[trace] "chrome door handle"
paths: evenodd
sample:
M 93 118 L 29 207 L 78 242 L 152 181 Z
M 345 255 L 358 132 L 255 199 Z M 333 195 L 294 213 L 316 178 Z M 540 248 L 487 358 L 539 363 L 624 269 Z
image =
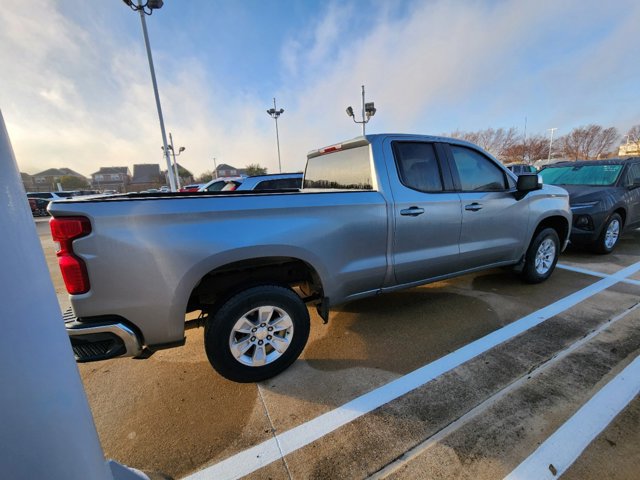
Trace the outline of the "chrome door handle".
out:
M 404 216 L 417 216 L 423 214 L 425 210 L 421 208 L 413 206 L 409 208 L 401 210 L 400 214 Z
M 476 202 L 473 203 L 468 205 L 465 205 L 465 210 L 470 211 L 477 211 L 482 209 L 482 205 Z

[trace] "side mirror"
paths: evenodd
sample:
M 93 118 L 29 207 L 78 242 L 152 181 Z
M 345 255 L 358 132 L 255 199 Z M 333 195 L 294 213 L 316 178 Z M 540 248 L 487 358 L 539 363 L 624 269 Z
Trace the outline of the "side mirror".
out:
M 517 181 L 517 191 L 524 194 L 531 191 L 541 189 L 542 187 L 542 178 L 538 174 L 528 173 L 523 173 L 518 176 Z

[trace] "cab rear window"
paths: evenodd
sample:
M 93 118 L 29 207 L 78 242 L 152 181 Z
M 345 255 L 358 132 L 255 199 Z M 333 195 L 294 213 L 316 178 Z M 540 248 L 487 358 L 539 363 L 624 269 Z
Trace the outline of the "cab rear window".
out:
M 303 188 L 308 189 L 336 189 L 359 190 L 373 190 L 373 182 L 372 169 L 368 145 L 334 152 L 308 159 Z

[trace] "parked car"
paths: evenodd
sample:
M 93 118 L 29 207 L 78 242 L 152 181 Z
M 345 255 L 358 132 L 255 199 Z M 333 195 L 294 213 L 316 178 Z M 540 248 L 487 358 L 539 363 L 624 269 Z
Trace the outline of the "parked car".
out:
M 48 216 L 47 208 L 50 202 L 50 199 L 34 198 L 28 198 L 28 199 L 31 210 L 33 216 Z
M 38 198 L 52 200 L 58 200 L 66 198 L 70 198 L 77 195 L 77 191 L 57 191 L 53 192 L 27 192 L 27 198 Z
M 144 357 L 156 350 L 185 344 L 185 327 L 205 324 L 204 344 L 210 363 L 222 376 L 239 382 L 266 380 L 287 368 L 303 352 L 311 324 L 306 304 L 315 306 L 321 318 L 328 322 L 330 309 L 346 302 L 499 266 L 513 266 L 527 283 L 539 283 L 550 277 L 567 242 L 572 216 L 566 190 L 539 183 L 537 174 L 516 176 L 483 150 L 463 140 L 414 135 L 381 134 L 364 136 L 309 152 L 302 188 L 276 191 L 219 192 L 216 196 L 189 192 L 175 197 L 133 195 L 51 202 L 51 233 L 60 246 L 58 258 L 73 309 L 65 323 L 77 360 L 91 361 L 122 356 Z M 204 318 L 186 325 L 184 313 L 202 311 Z
M 225 187 L 229 186 L 226 191 L 233 190 L 242 183 L 242 181 L 245 177 L 237 176 L 239 177 L 225 177 L 217 178 L 213 179 L 209 182 L 200 187 L 197 191 L 204 191 L 209 192 L 222 191 Z
M 511 165 L 506 165 L 508 169 L 517 175 L 519 175 L 525 173 L 537 173 L 537 169 L 534 166 L 526 164 L 509 164 Z
M 559 185 L 569 191 L 571 208 L 573 213 L 573 223 L 570 240 L 573 244 L 586 245 L 596 252 L 606 254 L 613 251 L 623 231 L 640 227 L 640 157 L 626 159 L 615 159 L 591 161 L 564 162 L 548 166 L 540 171 L 540 175 L 547 184 Z
M 182 192 L 191 192 L 198 191 L 198 189 L 205 185 L 207 185 L 203 183 L 199 183 L 195 184 L 191 184 L 183 186 L 179 191 Z
M 299 173 L 289 173 L 257 175 L 244 178 L 241 184 L 236 189 L 240 191 L 245 190 L 274 190 L 297 189 L 302 188 L 303 175 L 300 171 Z
M 40 192 L 27 192 L 27 198 L 38 198 L 52 200 L 57 200 L 89 195 L 95 195 L 100 193 L 96 190 L 75 190 L 71 191 L 62 191 Z

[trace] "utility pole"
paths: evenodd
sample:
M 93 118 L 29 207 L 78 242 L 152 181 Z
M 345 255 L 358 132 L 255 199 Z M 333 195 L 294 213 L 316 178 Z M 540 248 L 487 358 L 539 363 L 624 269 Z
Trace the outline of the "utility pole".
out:
M 361 112 L 362 116 L 362 120 L 360 121 L 356 120 L 354 114 L 353 108 L 349 105 L 346 110 L 347 115 L 351 117 L 355 123 L 362 125 L 362 135 L 364 136 L 366 132 L 365 127 L 368 122 L 372 116 L 374 116 L 377 110 L 376 109 L 373 102 L 365 103 L 365 86 L 363 85 L 361 86 L 362 92 L 362 108 Z
M 551 157 L 552 148 L 553 138 L 554 131 L 558 129 L 558 128 L 553 127 L 555 128 L 550 128 L 546 130 L 550 131 L 550 141 L 548 158 L 548 162 L 550 161 Z
M 524 122 L 524 130 L 523 149 L 523 157 L 522 155 L 523 162 L 528 163 L 525 159 L 526 159 L 527 151 L 527 118 L 525 115 Z
M 213 157 L 214 167 L 214 178 L 216 179 L 218 178 L 217 169 L 216 157 Z
M 282 173 L 281 165 L 280 148 L 279 143 L 278 120 L 279 116 L 285 111 L 282 108 L 278 110 L 276 106 L 276 100 L 274 96 L 273 101 L 274 107 L 266 111 L 275 121 L 277 144 L 278 159 L 279 167 L 279 172 Z

